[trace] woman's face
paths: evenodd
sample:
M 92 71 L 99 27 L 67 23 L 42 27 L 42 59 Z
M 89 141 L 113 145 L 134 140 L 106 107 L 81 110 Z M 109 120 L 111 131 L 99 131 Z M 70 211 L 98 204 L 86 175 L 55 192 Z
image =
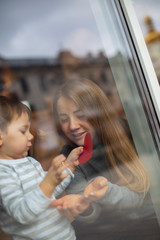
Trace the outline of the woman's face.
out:
M 64 97 L 61 97 L 58 101 L 57 106 L 58 114 L 61 127 L 62 130 L 64 134 L 69 140 L 73 142 L 79 146 L 84 145 L 84 139 L 87 132 L 89 132 L 91 135 L 93 140 L 95 136 L 95 131 L 91 124 L 88 122 L 82 110 L 77 107 L 73 101 L 68 98 Z

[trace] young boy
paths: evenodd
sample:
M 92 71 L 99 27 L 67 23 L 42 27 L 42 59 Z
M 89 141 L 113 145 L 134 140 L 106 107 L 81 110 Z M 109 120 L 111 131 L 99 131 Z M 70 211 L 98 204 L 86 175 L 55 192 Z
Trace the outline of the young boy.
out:
M 31 119 L 31 112 L 27 106 L 20 102 L 12 100 L 2 96 L 0 96 L 0 224 L 2 227 L 3 231 L 10 235 L 15 240 L 35 239 L 52 240 L 74 240 L 76 239 L 74 231 L 68 219 L 59 212 L 55 207 L 51 207 L 51 204 L 58 195 L 63 192 L 70 182 L 73 175 L 72 172 L 78 164 L 78 158 L 83 148 L 79 147 L 73 150 L 66 160 L 63 155 L 55 156 L 47 173 L 42 168 L 39 162 L 31 157 L 27 156 L 29 148 L 31 147 L 33 137 L 30 131 Z

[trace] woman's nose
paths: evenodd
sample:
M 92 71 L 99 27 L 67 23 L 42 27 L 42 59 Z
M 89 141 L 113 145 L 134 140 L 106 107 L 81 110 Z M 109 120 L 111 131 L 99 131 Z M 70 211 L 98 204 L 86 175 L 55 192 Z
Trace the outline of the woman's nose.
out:
M 79 123 L 77 119 L 75 118 L 70 118 L 70 128 L 71 130 L 75 130 L 75 129 L 79 128 Z

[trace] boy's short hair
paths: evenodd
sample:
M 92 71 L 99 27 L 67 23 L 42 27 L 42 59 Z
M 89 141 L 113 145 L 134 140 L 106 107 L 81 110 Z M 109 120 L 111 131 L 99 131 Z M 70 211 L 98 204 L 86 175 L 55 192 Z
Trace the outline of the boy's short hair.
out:
M 18 117 L 22 115 L 22 113 L 27 113 L 30 120 L 31 120 L 31 110 L 24 104 L 16 99 L 14 99 L 4 96 L 0 96 L 0 130 L 5 131 L 7 129 L 8 125 L 12 120 L 15 116 L 19 116 Z

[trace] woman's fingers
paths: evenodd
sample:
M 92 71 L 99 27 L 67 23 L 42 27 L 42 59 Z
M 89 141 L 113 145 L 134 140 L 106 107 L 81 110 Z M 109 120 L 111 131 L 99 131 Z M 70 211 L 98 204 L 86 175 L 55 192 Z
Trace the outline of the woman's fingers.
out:
M 59 199 L 53 201 L 50 205 L 51 206 L 56 207 L 63 215 L 67 216 L 68 214 L 73 217 L 78 215 L 84 211 L 89 207 L 89 203 L 88 200 L 86 201 L 85 197 L 81 195 L 67 195 Z
M 105 194 L 108 188 L 108 182 L 106 178 L 102 177 L 98 177 L 95 179 L 87 186 L 85 191 L 84 192 L 84 197 L 88 203 L 89 203 L 93 201 L 95 201 L 103 197 Z
M 62 206 L 64 207 L 61 206 L 57 208 L 62 214 L 66 216 L 70 215 L 70 216 L 74 217 L 78 215 L 83 212 L 83 209 L 79 206 L 81 205 L 77 205 L 76 208 L 74 205 L 74 209 L 72 206 Z
M 90 192 L 89 194 L 85 195 L 84 196 L 85 201 L 89 203 L 97 199 L 97 198 L 94 192 Z

